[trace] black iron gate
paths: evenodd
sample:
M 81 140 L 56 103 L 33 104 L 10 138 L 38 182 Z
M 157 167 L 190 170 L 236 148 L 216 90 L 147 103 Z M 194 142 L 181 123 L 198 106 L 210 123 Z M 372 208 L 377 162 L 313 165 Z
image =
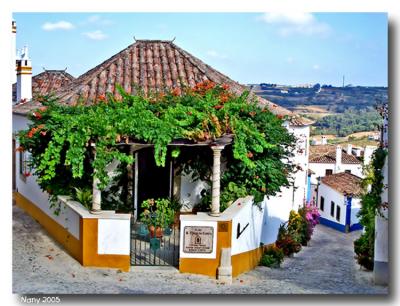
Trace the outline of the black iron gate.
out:
M 173 266 L 177 267 L 179 264 L 179 226 L 173 226 L 170 228 L 166 228 L 153 234 L 149 230 L 146 224 L 138 222 L 133 222 L 131 228 L 131 266 Z

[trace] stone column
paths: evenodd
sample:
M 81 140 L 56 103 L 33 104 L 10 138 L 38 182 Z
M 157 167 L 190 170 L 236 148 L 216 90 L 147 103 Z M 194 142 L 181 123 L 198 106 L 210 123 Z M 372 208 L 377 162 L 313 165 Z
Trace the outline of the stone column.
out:
M 96 176 L 96 170 L 94 169 L 93 177 L 92 192 L 92 208 L 90 212 L 90 213 L 95 214 L 97 214 L 101 212 L 101 192 L 98 188 L 99 180 Z M 96 157 L 96 151 L 95 144 L 91 144 L 91 145 L 93 148 L 94 156 L 94 160 Z
M 212 197 L 211 210 L 210 215 L 213 216 L 219 216 L 220 214 L 220 166 L 221 152 L 224 148 L 224 146 L 220 145 L 216 145 L 218 146 L 213 146 L 211 147 L 213 151 L 213 163 L 212 184 Z
M 97 186 L 99 183 L 100 182 L 98 178 L 95 177 L 95 173 L 94 172 L 93 185 L 93 193 L 92 206 L 91 213 L 95 214 L 101 212 L 101 192 L 98 188 Z

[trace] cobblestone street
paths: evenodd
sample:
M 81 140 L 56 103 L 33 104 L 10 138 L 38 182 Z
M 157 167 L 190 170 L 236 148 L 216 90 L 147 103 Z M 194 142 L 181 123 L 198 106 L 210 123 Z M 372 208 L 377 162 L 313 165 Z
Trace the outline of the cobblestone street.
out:
M 353 257 L 353 242 L 361 233 L 342 234 L 321 225 L 317 226 L 311 243 L 292 258 L 286 258 L 281 268 L 277 269 L 271 269 L 264 267 L 258 267 L 252 271 L 241 275 L 234 279 L 233 285 L 224 285 L 215 280 L 202 276 L 183 274 L 173 268 L 148 267 L 144 268 L 133 267 L 131 272 L 124 273 L 109 269 L 84 268 L 64 251 L 42 228 L 39 224 L 17 207 L 13 205 L 13 292 L 19 294 L 126 294 L 230 294 L 341 294 L 384 294 L 389 293 L 387 287 L 374 286 L 371 281 L 372 273 L 360 270 Z

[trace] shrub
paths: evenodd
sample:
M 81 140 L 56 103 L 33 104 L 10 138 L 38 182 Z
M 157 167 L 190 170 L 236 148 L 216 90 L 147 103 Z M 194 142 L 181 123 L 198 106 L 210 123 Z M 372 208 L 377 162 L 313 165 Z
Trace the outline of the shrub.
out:
M 275 245 L 283 251 L 284 255 L 288 256 L 301 250 L 301 244 L 295 240 L 287 228 L 287 222 L 280 225 L 278 233 L 278 237 Z
M 354 241 L 354 250 L 356 254 L 355 258 L 359 264 L 369 270 L 373 270 L 374 262 L 374 241 L 371 242 L 370 236 L 365 233 L 360 236 L 360 238 Z
M 284 258 L 284 254 L 283 250 L 274 245 L 270 246 L 269 246 L 264 249 L 263 255 L 260 261 L 260 264 L 264 266 L 271 267 L 276 268 L 274 267 L 279 267 L 282 262 Z

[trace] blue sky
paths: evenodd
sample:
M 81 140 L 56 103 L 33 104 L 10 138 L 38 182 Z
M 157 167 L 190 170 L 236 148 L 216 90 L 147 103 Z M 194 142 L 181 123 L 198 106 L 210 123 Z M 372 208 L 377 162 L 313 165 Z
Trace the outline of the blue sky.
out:
M 345 84 L 373 86 L 387 86 L 388 62 L 388 32 L 387 14 L 382 13 L 136 13 L 16 13 L 12 15 L 17 22 L 17 48 L 22 48 L 25 44 L 29 46 L 34 74 L 40 73 L 44 69 L 61 69 L 68 68 L 68 72 L 76 77 L 94 67 L 134 42 L 133 36 L 139 39 L 175 39 L 175 43 L 179 46 L 235 80 L 245 84 L 262 82 L 284 84 L 294 84 L 315 83 L 341 85 L 345 74 Z

